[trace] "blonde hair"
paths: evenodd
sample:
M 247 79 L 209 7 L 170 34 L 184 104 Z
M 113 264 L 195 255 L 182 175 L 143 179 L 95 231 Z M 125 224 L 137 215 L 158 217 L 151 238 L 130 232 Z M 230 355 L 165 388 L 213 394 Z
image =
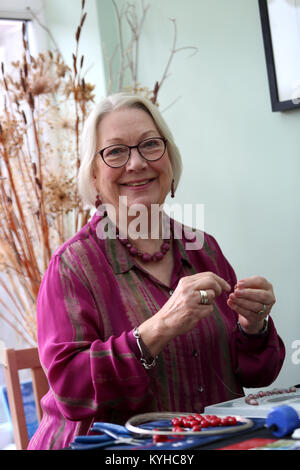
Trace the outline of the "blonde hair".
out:
M 167 139 L 167 148 L 173 172 L 174 182 L 174 188 L 176 189 L 178 185 L 182 170 L 182 163 L 180 153 L 175 143 L 171 132 L 157 107 L 149 100 L 141 96 L 124 93 L 118 93 L 105 98 L 96 106 L 87 119 L 82 133 L 81 154 L 81 163 L 78 176 L 78 190 L 84 204 L 89 206 L 93 206 L 97 195 L 97 191 L 93 183 L 93 167 L 96 154 L 97 130 L 98 125 L 103 117 L 110 112 L 123 108 L 135 108 L 142 109 L 149 113 L 162 136 Z

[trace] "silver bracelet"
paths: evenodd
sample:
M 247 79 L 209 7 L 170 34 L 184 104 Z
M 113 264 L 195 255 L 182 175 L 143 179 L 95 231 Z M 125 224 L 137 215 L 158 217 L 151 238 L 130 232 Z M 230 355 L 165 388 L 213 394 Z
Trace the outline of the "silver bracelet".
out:
M 138 348 L 139 348 L 140 354 L 141 354 L 140 361 L 146 370 L 153 368 L 156 364 L 156 361 L 158 357 L 159 356 L 155 356 L 155 359 L 151 356 L 142 340 L 142 339 L 139 333 L 138 328 L 134 328 L 133 335 L 136 339 Z

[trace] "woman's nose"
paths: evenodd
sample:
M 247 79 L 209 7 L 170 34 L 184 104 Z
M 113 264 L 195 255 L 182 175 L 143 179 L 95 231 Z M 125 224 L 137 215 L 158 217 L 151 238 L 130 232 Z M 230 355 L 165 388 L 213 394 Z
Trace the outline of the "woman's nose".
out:
M 131 148 L 131 152 L 129 160 L 127 164 L 126 165 L 126 169 L 128 170 L 132 170 L 136 171 L 147 167 L 147 161 L 141 156 L 136 148 L 132 149 Z

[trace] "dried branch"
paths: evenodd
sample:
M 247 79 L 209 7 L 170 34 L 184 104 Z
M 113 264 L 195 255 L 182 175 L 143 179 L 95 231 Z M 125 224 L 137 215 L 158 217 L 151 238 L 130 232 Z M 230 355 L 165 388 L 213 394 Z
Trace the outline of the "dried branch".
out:
M 172 47 L 164 70 L 160 79 L 155 81 L 155 84 L 152 90 L 139 85 L 138 75 L 140 47 L 140 39 L 150 5 L 141 0 L 140 5 L 141 14 L 138 14 L 137 5 L 129 3 L 123 4 L 121 10 L 118 6 L 116 0 L 112 0 L 116 16 L 118 28 L 120 57 L 119 77 L 117 91 L 131 90 L 132 93 L 143 94 L 155 104 L 157 104 L 158 94 L 169 75 L 170 68 L 175 55 L 184 50 L 193 50 L 192 56 L 197 52 L 198 48 L 190 46 L 177 47 L 177 27 L 175 19 L 171 19 L 174 28 Z M 112 76 L 113 78 L 112 67 L 112 59 L 116 52 L 114 52 L 113 56 L 109 59 L 105 57 L 108 64 L 108 70 L 109 76 L 107 94 L 111 93 Z M 125 22 L 130 33 L 130 38 L 126 47 L 124 42 L 123 23 Z M 126 70 L 130 70 L 131 82 L 130 86 L 124 87 L 125 77 Z
M 144 2 L 142 0 L 142 11 L 140 21 L 139 19 L 134 5 L 128 4 L 125 12 L 125 16 L 132 33 L 132 39 L 131 44 L 129 50 L 131 53 L 132 58 L 129 58 L 129 67 L 131 71 L 132 79 L 132 85 L 135 89 L 137 85 L 138 72 L 139 52 L 139 42 L 142 30 L 146 17 L 148 10 L 150 6 L 149 4 L 145 6 Z M 126 55 L 129 57 L 130 54 Z
M 167 79 L 170 67 L 174 57 L 176 53 L 177 53 L 184 50 L 191 49 L 195 52 L 191 55 L 194 55 L 198 50 L 196 47 L 188 46 L 177 48 L 176 49 L 177 39 L 177 27 L 176 20 L 174 19 L 170 19 L 173 25 L 174 30 L 173 37 L 173 42 L 168 61 L 167 62 L 165 69 L 159 82 L 156 82 L 153 96 L 152 100 L 154 104 L 157 100 L 157 97 L 158 93 L 166 79 Z
M 110 57 L 108 53 L 105 44 L 103 44 L 103 50 L 104 58 L 106 62 L 108 70 L 108 82 L 106 86 L 106 91 L 107 95 L 110 95 L 112 92 L 113 79 L 112 81 L 113 74 L 113 61 L 117 52 L 117 45 L 115 48 L 111 56 Z
M 120 52 L 120 57 L 121 61 L 120 64 L 119 79 L 118 86 L 118 90 L 121 90 L 123 87 L 124 74 L 126 67 L 125 63 L 125 59 L 126 55 L 124 51 L 124 43 L 123 34 L 122 23 L 124 12 L 124 6 L 121 11 L 119 9 L 117 4 L 115 0 L 112 0 L 113 5 L 114 7 L 118 25 L 119 42 Z

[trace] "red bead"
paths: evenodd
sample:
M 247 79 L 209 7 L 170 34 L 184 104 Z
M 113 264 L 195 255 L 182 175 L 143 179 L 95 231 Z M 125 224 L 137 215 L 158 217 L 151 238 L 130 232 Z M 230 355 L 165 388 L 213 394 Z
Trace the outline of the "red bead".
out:
M 130 254 L 134 256 L 138 254 L 138 252 L 137 248 L 132 246 L 129 250 Z
M 170 248 L 170 244 L 168 242 L 164 242 L 161 247 L 161 250 L 167 252 Z
M 237 419 L 235 417 L 229 416 L 228 415 L 227 420 L 228 425 L 235 425 L 237 423 Z
M 171 421 L 172 425 L 175 426 L 181 426 L 182 422 L 181 424 L 181 419 L 179 418 L 173 418 Z
M 204 428 L 206 428 L 210 426 L 209 422 L 207 420 L 203 420 L 201 423 L 201 427 Z
M 173 426 L 172 429 L 173 432 L 184 432 L 184 429 L 182 427 L 178 426 Z
M 193 419 L 189 421 L 191 422 L 190 423 L 191 427 L 199 425 L 199 422 L 197 420 Z
M 224 417 L 222 418 L 221 419 L 221 425 L 224 426 L 229 426 L 230 424 L 230 422 L 228 422 L 228 417 Z
M 191 427 L 190 422 L 190 420 L 186 418 L 183 418 L 182 423 L 184 427 L 189 428 Z
M 210 423 L 212 427 L 216 427 L 219 426 L 220 422 L 220 419 L 216 417 L 214 419 L 213 417 L 210 421 Z
M 152 441 L 153 439 L 153 443 L 156 443 L 168 441 L 168 436 L 166 435 L 154 435 Z
M 201 427 L 198 423 L 196 426 L 195 424 L 192 428 L 192 431 L 197 432 L 201 431 Z
M 153 259 L 156 261 L 160 261 L 163 257 L 164 256 L 163 253 L 159 252 L 157 252 L 153 255 Z
M 150 254 L 146 253 L 145 252 L 142 256 L 142 260 L 145 262 L 148 262 L 152 260 L 152 256 Z

